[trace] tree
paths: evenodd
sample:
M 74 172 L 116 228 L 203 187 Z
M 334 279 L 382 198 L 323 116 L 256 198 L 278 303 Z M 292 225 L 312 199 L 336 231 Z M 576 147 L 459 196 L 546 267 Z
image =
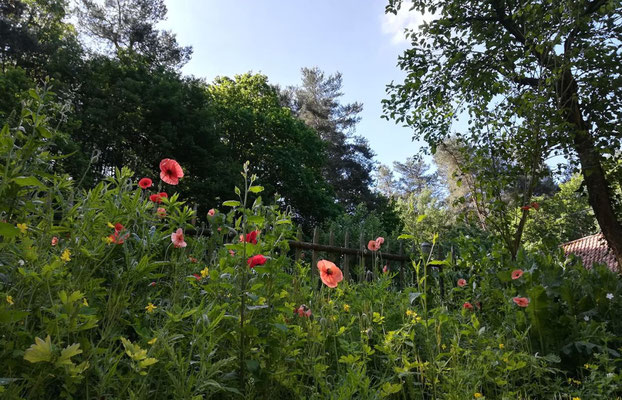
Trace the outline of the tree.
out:
M 106 48 L 112 48 L 118 57 L 127 53 L 131 55 L 136 54 L 143 56 L 150 63 L 177 68 L 189 61 L 192 51 L 191 47 L 179 47 L 174 34 L 168 31 L 156 29 L 156 25 L 166 18 L 167 9 L 163 0 L 106 0 L 102 3 L 94 0 L 81 0 L 77 13 L 81 21 L 80 25 L 90 38 L 97 40 Z
M 452 123 L 459 118 L 469 118 L 469 139 L 476 149 L 489 148 L 483 153 L 503 149 L 509 135 L 513 141 L 512 159 L 525 160 L 523 150 L 533 150 L 533 166 L 540 165 L 549 155 L 558 153 L 576 161 L 581 170 L 588 193 L 588 197 L 602 231 L 618 260 L 622 264 L 622 225 L 616 213 L 611 184 L 606 174 L 604 153 L 613 158 L 612 149 L 620 148 L 622 134 L 618 122 L 622 113 L 622 54 L 618 51 L 622 33 L 618 25 L 622 10 L 619 2 L 603 0 L 518 2 L 511 0 L 479 0 L 466 3 L 455 0 L 428 1 L 414 0 L 412 10 L 438 15 L 435 20 L 409 32 L 412 47 L 400 58 L 399 65 L 408 74 L 405 83 L 389 86 L 390 98 L 384 102 L 386 115 L 415 128 L 415 137 L 423 137 L 433 149 L 449 135 Z M 402 0 L 389 0 L 387 12 L 396 12 L 402 4 Z
M 395 192 L 395 185 L 394 176 L 393 172 L 390 167 L 384 164 L 380 164 L 376 172 L 376 187 L 381 194 L 386 197 L 389 198 L 393 197 L 396 193 Z
M 285 204 L 290 205 L 296 214 L 298 221 L 308 227 L 337 214 L 339 209 L 334 200 L 334 192 L 322 175 L 326 160 L 325 145 L 315 132 L 292 114 L 291 110 L 281 106 L 278 89 L 269 84 L 267 76 L 245 74 L 230 78 L 218 78 L 208 88 L 211 97 L 215 115 L 214 125 L 222 143 L 227 146 L 228 164 L 240 166 L 248 159 L 251 164 L 251 171 L 256 174 L 266 188 L 265 193 L 269 197 L 278 193 Z
M 310 127 L 314 129 L 326 145 L 326 162 L 323 172 L 324 177 L 334 189 L 338 203 L 348 211 L 352 211 L 361 202 L 375 210 L 376 196 L 371 190 L 373 165 L 373 153 L 365 139 L 354 134 L 355 127 L 360 119 L 359 114 L 362 110 L 362 103 L 341 104 L 342 75 L 338 73 L 327 76 L 317 68 L 302 68 L 302 86 L 290 88 L 282 98 L 295 114 Z
M 405 162 L 394 162 L 394 170 L 401 176 L 396 183 L 396 190 L 403 196 L 408 196 L 413 193 L 417 194 L 421 193 L 424 189 L 430 190 L 432 194 L 439 195 L 438 176 L 437 172 L 429 172 L 430 166 L 420 157 L 408 157 Z

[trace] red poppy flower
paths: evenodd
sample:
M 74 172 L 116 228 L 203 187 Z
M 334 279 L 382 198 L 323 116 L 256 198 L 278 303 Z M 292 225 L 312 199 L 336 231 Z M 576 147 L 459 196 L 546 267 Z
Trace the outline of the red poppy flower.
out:
M 177 161 L 170 159 L 163 159 L 160 163 L 160 169 L 161 171 L 160 176 L 161 180 L 168 184 L 172 185 L 176 185 L 179 183 L 179 179 L 184 176 L 183 170 Z
M 201 275 L 200 275 L 196 273 L 193 274 L 193 275 L 196 280 L 199 281 L 202 279 Z
M 529 205 L 524 205 L 526 206 L 522 206 L 521 209 L 522 210 L 527 211 L 531 209 L 531 206 Z
M 214 210 L 213 208 L 209 210 L 207 214 L 210 216 L 214 216 L 215 214 L 215 208 Z
M 370 240 L 368 243 L 368 246 L 367 246 L 370 251 L 376 251 L 380 249 L 380 244 L 378 244 L 378 242 L 374 240 Z
M 55 236 L 54 236 L 51 241 L 51 245 L 54 246 L 56 246 L 58 242 L 58 238 Z
M 535 202 L 533 202 L 529 205 L 536 210 L 538 210 L 540 206 L 539 207 L 539 203 Z
M 325 260 L 320 260 L 317 265 L 320 275 L 322 282 L 327 286 L 333 288 L 337 287 L 338 283 L 343 280 L 343 275 L 341 270 L 333 263 L 329 261 Z
M 253 244 L 257 244 L 257 236 L 259 235 L 260 231 L 258 230 L 254 230 L 246 235 L 246 240 L 244 240 L 244 236 L 242 235 L 240 235 L 240 241 L 243 242 L 245 241 Z
M 471 303 L 467 302 L 466 301 L 463 305 L 463 308 L 471 311 L 473 310 L 473 305 Z
M 521 269 L 517 269 L 513 271 L 512 272 L 511 276 L 513 280 L 519 279 L 523 274 L 523 271 Z
M 299 317 L 303 317 L 303 316 L 307 317 L 307 318 L 311 316 L 312 314 L 311 310 L 305 305 L 304 304 L 299 307 L 300 308 L 294 309 L 294 314 L 298 314 Z
M 129 237 L 129 233 L 125 233 L 127 234 L 121 236 L 119 233 L 121 232 L 115 230 L 114 234 L 109 235 L 109 239 L 111 243 L 118 244 L 123 244 L 125 240 Z
M 260 254 L 248 258 L 247 263 L 250 268 L 254 268 L 257 265 L 263 265 L 267 261 L 266 257 Z
M 520 297 L 514 297 L 513 299 L 514 303 L 518 305 L 519 307 L 523 307 L 523 308 L 527 307 L 529 303 L 529 299 L 528 298 Z
M 153 281 L 148 285 L 151 287 L 155 287 L 156 286 L 156 282 L 154 281 Z
M 388 265 L 385 265 L 382 270 L 383 274 L 387 274 L 389 271 Z
M 173 243 L 175 248 L 183 248 L 187 246 L 187 244 L 184 240 L 184 236 L 182 228 L 178 228 L 177 231 L 171 234 L 171 240 Z
M 457 281 L 457 285 L 460 287 L 465 287 L 467 283 L 468 282 L 464 279 L 460 279 Z
M 161 201 L 161 197 L 157 194 L 153 194 L 149 196 L 150 201 L 151 201 L 155 203 L 160 203 Z
M 114 226 L 115 231 L 118 232 L 122 231 L 124 228 L 124 226 L 122 224 L 118 223 L 117 222 Z
M 197 259 L 191 256 L 190 257 L 189 255 L 188 260 L 193 263 L 197 263 L 198 261 Z
M 141 179 L 140 179 L 138 184 L 142 189 L 146 189 L 152 186 L 153 183 L 151 179 L 146 177 Z

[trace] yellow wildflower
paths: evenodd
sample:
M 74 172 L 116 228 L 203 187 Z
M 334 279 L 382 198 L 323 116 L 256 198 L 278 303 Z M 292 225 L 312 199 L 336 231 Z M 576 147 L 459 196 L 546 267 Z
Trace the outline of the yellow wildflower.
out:
M 106 237 L 104 237 L 103 240 L 105 242 L 108 244 L 110 244 L 114 242 L 114 239 L 112 237 L 108 236 Z
M 208 277 L 209 273 L 209 271 L 208 267 L 205 267 L 204 269 L 200 271 L 202 278 L 204 278 Z
M 419 322 L 423 319 L 419 316 L 417 316 L 415 319 L 416 322 Z
M 585 365 L 584 363 L 584 368 L 589 369 L 590 368 L 590 364 L 586 363 Z
M 504 349 L 504 344 L 502 343 L 499 344 L 499 349 Z
M 344 304 L 343 309 L 345 312 L 349 312 L 350 310 L 350 306 L 348 304 Z
M 475 393 L 474 394 L 474 398 L 482 398 L 483 396 L 481 393 L 477 392 Z
M 157 337 L 154 337 L 154 338 L 148 341 L 147 343 L 150 345 L 152 345 L 156 343 L 157 339 Z
M 88 302 L 86 298 L 83 298 L 83 304 L 86 308 L 87 307 L 89 306 Z
M 6 297 L 7 304 L 8 302 L 10 305 L 14 305 L 14 302 L 12 296 L 8 295 Z
M 61 260 L 65 262 L 69 262 L 71 259 L 71 253 L 69 249 L 65 249 L 62 254 L 61 256 Z
M 573 397 L 572 400 L 581 400 L 581 398 L 579 397 Z
M 407 316 L 415 316 L 416 314 L 415 312 L 411 310 L 407 310 L 406 313 Z
M 441 347 L 444 351 L 447 347 L 446 344 L 442 344 Z
M 25 234 L 28 228 L 27 224 L 25 223 L 18 223 L 17 226 L 18 229 L 20 230 L 21 234 Z
M 153 313 L 153 311 L 158 307 L 149 302 L 145 309 L 147 313 Z

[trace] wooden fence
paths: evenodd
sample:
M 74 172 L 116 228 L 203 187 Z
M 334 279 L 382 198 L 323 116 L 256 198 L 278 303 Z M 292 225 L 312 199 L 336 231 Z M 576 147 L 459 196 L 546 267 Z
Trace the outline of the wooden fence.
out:
M 293 240 L 289 241 L 290 248 L 295 249 L 295 256 L 296 260 L 302 259 L 302 250 L 311 250 L 311 268 L 313 276 L 320 277 L 316 267 L 320 252 L 327 252 L 327 259 L 331 261 L 340 261 L 339 265 L 344 275 L 345 280 L 351 279 L 350 265 L 355 259 L 363 269 L 363 273 L 358 276 L 359 281 L 366 279 L 369 273 L 374 279 L 380 271 L 373 269 L 373 259 L 369 264 L 366 260 L 378 257 L 385 261 L 393 261 L 399 263 L 399 274 L 400 286 L 403 287 L 405 281 L 404 270 L 405 272 L 404 263 L 410 262 L 410 257 L 404 254 L 402 241 L 400 243 L 399 250 L 399 254 L 369 251 L 366 247 L 366 240 L 362 232 L 358 241 L 358 248 L 351 248 L 349 231 L 345 233 L 343 248 L 334 244 L 334 233 L 329 231 L 329 245 L 319 243 L 320 232 L 316 226 L 313 232 L 313 242 L 306 242 L 302 240 L 302 230 L 298 231 L 297 240 Z M 388 244 L 386 241 L 383 245 L 388 248 Z

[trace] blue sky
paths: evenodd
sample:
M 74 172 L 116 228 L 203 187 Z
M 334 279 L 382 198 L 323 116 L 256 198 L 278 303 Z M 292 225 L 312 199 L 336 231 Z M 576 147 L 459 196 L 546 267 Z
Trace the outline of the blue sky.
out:
M 411 142 L 411 130 L 380 118 L 382 112 L 381 101 L 385 96 L 385 87 L 391 80 L 400 81 L 403 75 L 396 65 L 398 57 L 407 46 L 402 34 L 405 26 L 414 27 L 419 21 L 414 13 L 403 12 L 397 16 L 384 14 L 385 0 L 193 0 L 166 0 L 168 19 L 162 26 L 176 33 L 179 44 L 192 46 L 194 50 L 193 58 L 184 68 L 184 73 L 211 80 L 220 75 L 230 76 L 251 71 L 266 74 L 271 82 L 285 86 L 299 84 L 301 67 L 318 67 L 327 73 L 342 72 L 344 82 L 344 102 L 360 101 L 365 105 L 357 132 L 368 139 L 378 161 L 391 165 L 393 161 L 402 161 L 418 152 L 419 144 Z

